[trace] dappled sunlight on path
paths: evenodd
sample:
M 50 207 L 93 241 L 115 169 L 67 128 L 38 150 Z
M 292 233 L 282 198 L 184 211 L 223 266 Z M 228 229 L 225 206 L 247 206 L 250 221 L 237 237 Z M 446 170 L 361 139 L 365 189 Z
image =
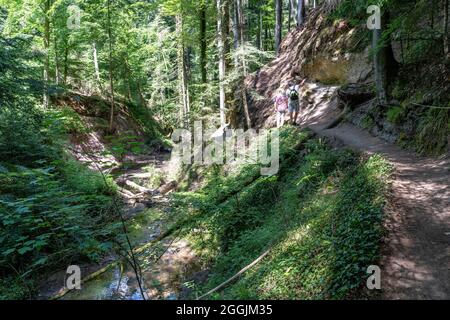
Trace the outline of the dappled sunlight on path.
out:
M 335 128 L 327 130 L 326 128 L 339 114 L 336 101 L 332 99 L 320 99 L 320 94 L 330 91 L 329 87 L 318 87 L 313 98 L 312 108 L 305 110 L 301 116 L 301 125 L 311 129 L 320 135 L 330 137 L 337 146 L 347 146 L 369 154 L 381 154 L 394 166 L 395 172 L 392 178 L 389 199 L 385 212 L 385 223 L 387 234 L 384 243 L 381 262 L 382 266 L 382 282 L 383 298 L 390 299 L 450 299 L 450 162 L 446 159 L 434 159 L 421 157 L 411 152 L 403 150 L 376 137 L 361 129 L 347 123 L 342 124 Z

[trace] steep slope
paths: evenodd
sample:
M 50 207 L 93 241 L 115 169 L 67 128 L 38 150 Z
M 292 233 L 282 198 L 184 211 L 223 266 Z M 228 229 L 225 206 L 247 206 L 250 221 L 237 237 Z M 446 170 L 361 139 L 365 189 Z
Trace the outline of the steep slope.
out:
M 320 8 L 312 11 L 303 29 L 291 31 L 282 42 L 279 56 L 271 62 L 247 78 L 246 83 L 247 89 L 250 94 L 249 103 L 250 116 L 254 127 L 270 126 L 274 124 L 274 113 L 272 107 L 272 97 L 278 88 L 287 88 L 288 82 L 293 80 L 299 82 L 305 77 L 314 82 L 326 85 L 342 85 L 347 83 L 368 82 L 372 72 L 369 60 L 369 50 L 365 48 L 364 41 L 366 35 L 360 27 L 350 28 L 346 21 L 333 21 L 327 18 L 327 13 Z M 317 97 L 311 97 L 316 94 L 320 96 L 323 92 L 317 92 L 317 86 L 304 86 L 302 94 L 305 100 L 313 104 Z
M 153 150 L 157 151 L 163 147 L 162 137 L 157 122 L 153 120 L 152 115 L 146 108 L 130 104 L 117 98 L 114 119 L 114 127 L 112 132 L 109 127 L 110 106 L 108 101 L 103 97 L 83 94 L 76 92 L 70 92 L 66 94 L 53 97 L 57 106 L 57 111 L 63 114 L 69 128 L 68 132 L 70 144 L 69 150 L 79 161 L 91 163 L 94 159 L 97 167 L 111 170 L 130 160 L 128 155 L 135 154 L 150 154 Z

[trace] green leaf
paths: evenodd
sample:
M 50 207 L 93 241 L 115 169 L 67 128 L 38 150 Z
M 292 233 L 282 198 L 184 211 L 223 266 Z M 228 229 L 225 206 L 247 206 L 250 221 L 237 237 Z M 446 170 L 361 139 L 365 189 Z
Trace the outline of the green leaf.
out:
M 37 266 L 42 265 L 46 263 L 48 259 L 47 257 L 44 257 L 40 258 L 32 264 L 35 266 Z
M 31 247 L 25 246 L 23 247 L 19 249 L 18 248 L 18 253 L 21 255 L 23 255 L 28 252 L 34 250 Z
M 28 207 L 22 206 L 20 208 L 19 206 L 16 210 L 15 209 L 16 213 L 20 214 L 29 213 L 30 211 L 30 209 Z
M 5 251 L 2 252 L 2 255 L 6 256 L 16 251 L 15 248 L 10 248 L 12 249 L 9 249 Z

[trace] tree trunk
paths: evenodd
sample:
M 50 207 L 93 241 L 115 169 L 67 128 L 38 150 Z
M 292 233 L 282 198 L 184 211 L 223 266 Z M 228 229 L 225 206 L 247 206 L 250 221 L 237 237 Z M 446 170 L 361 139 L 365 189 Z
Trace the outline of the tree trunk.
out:
M 51 0 L 46 0 L 44 10 L 44 37 L 43 37 L 45 56 L 44 61 L 44 65 L 43 78 L 44 84 L 43 103 L 45 107 L 49 107 L 49 69 L 50 61 L 49 57 L 50 37 L 50 16 L 49 18 L 51 4 Z
M 206 14 L 206 6 L 205 1 L 202 1 L 200 9 L 200 43 L 200 65 L 201 79 L 203 84 L 206 84 L 207 80 L 207 76 L 206 61 L 207 58 L 206 53 L 207 49 L 206 34 L 206 21 L 207 23 Z
M 264 30 L 264 50 L 267 51 L 268 51 L 267 41 L 268 37 L 268 31 L 267 22 L 264 27 L 265 27 Z
M 260 23 L 262 15 L 261 14 L 261 10 L 259 7 L 258 12 L 258 26 L 256 38 L 256 46 L 258 50 L 261 50 L 262 46 L 261 45 L 261 23 Z
M 247 129 L 251 129 L 252 128 L 251 119 L 249 113 L 248 103 L 247 98 L 247 92 L 244 84 L 243 83 L 242 94 L 242 98 L 244 110 L 247 125 Z
M 100 85 L 100 80 L 101 82 L 100 75 L 98 61 L 97 51 L 96 47 L 96 43 L 94 42 L 92 43 L 93 57 L 94 68 L 95 74 L 95 78 L 98 85 Z
M 235 0 L 230 0 L 228 5 L 229 9 L 229 16 L 230 24 L 228 33 L 232 32 L 233 36 L 232 43 L 234 51 L 238 50 L 240 41 L 239 32 L 238 20 L 237 5 Z M 229 124 L 232 128 L 236 128 L 237 122 L 237 106 L 236 102 L 234 98 L 234 92 L 227 96 L 227 92 L 225 98 L 228 109 L 226 116 Z M 240 63 L 237 55 L 234 53 L 233 62 L 233 67 L 238 70 Z M 226 65 L 225 69 L 231 68 L 231 61 L 229 60 L 224 64 Z M 229 53 L 231 53 L 231 42 L 229 42 Z M 229 59 L 232 57 L 229 55 Z M 231 90 L 235 90 L 234 88 Z
M 238 27 L 239 41 L 239 45 L 243 51 L 244 49 L 245 51 L 245 19 L 243 14 L 242 1 L 243 0 L 236 0 L 237 12 Z M 245 77 L 247 74 L 247 69 L 244 54 L 242 54 L 242 58 L 241 61 L 243 69 L 244 75 Z
M 448 55 L 450 53 L 449 42 L 449 32 L 448 28 L 449 22 L 449 0 L 445 0 L 444 9 L 444 26 L 443 30 L 444 34 L 444 51 L 445 55 Z
M 191 79 L 191 69 L 192 65 L 191 61 L 192 53 L 192 48 L 188 46 L 189 47 L 185 47 L 184 54 L 185 63 L 184 61 L 185 70 L 186 80 L 189 84 L 189 82 Z
M 223 10 L 224 14 L 223 25 L 224 46 L 225 58 L 225 67 L 226 73 L 231 66 L 231 43 L 230 34 L 231 30 L 230 1 L 232 0 L 222 0 L 223 4 Z
M 179 91 L 180 107 L 180 113 L 184 128 L 187 128 L 189 124 L 189 95 L 187 83 L 187 79 L 185 57 L 185 50 L 183 38 L 183 20 L 182 15 L 180 12 L 176 17 L 176 32 L 178 36 L 177 64 L 178 68 Z
M 291 29 L 292 17 L 292 4 L 293 6 L 292 0 L 288 0 L 288 4 L 287 2 L 288 8 L 288 31 L 292 30 Z
M 113 47 L 113 43 L 111 23 L 111 0 L 108 0 L 107 5 L 107 14 L 108 32 L 109 54 L 109 75 L 111 102 L 110 112 L 109 127 L 110 131 L 114 130 L 113 129 L 114 122 L 115 102 L 114 92 L 113 69 L 113 64 L 112 57 Z
M 237 12 L 238 22 L 238 26 L 240 43 L 239 45 L 243 47 L 245 42 L 244 29 L 245 31 L 245 18 L 243 13 L 242 0 L 236 0 Z
M 233 28 L 232 26 L 233 32 L 233 46 L 235 50 L 239 47 L 239 25 L 237 7 L 237 2 L 235 1 L 232 2 L 233 20 Z
M 224 8 L 223 7 L 224 15 L 224 23 L 223 28 L 224 26 L 223 35 L 224 39 L 225 69 L 225 78 L 227 73 L 232 67 L 232 58 L 231 54 L 232 40 L 230 36 L 231 32 L 232 25 L 231 6 L 230 4 L 232 0 L 222 0 Z M 227 91 L 227 88 L 225 88 L 226 99 L 226 105 L 229 105 L 230 97 L 230 90 Z
M 273 39 L 274 35 L 272 35 L 272 29 L 268 28 L 268 39 Z M 270 50 L 274 50 L 275 49 L 274 47 L 274 43 L 273 41 L 269 41 L 270 46 L 269 48 Z
M 219 60 L 219 100 L 220 120 L 221 126 L 225 125 L 225 88 L 224 84 L 225 76 L 225 55 L 224 22 L 224 5 L 223 0 L 216 0 L 217 10 L 217 41 Z
M 176 28 L 176 33 L 178 37 L 177 42 L 177 63 L 178 85 L 178 95 L 180 107 L 180 112 L 179 110 L 180 118 L 180 125 L 185 128 L 185 103 L 184 94 L 185 96 L 184 87 L 183 71 L 184 57 L 183 48 L 182 44 L 181 25 L 181 18 L 178 14 L 175 18 Z
M 67 83 L 68 69 L 68 53 L 69 51 L 68 44 L 66 41 L 65 45 L 64 54 L 64 72 L 63 81 L 65 87 Z
M 245 38 L 244 34 L 245 19 L 243 15 L 242 0 L 236 0 L 237 12 L 238 21 L 239 37 L 239 44 L 243 51 L 245 49 Z M 245 86 L 246 84 L 242 83 L 242 88 L 241 93 L 244 112 L 248 129 L 252 128 L 251 127 L 251 120 L 249 114 L 247 98 L 247 94 Z M 244 82 L 247 75 L 247 68 L 246 64 L 245 55 L 241 54 L 241 62 L 243 73 L 243 82 Z
M 276 53 L 278 56 L 280 47 L 282 35 L 282 0 L 275 0 L 275 12 L 276 16 L 275 33 L 275 47 Z
M 60 79 L 59 72 L 59 61 L 58 48 L 57 37 L 55 32 L 54 41 L 55 61 L 55 84 L 58 85 L 59 85 L 59 77 Z
M 298 0 L 297 11 L 297 27 L 300 28 L 303 26 L 305 18 L 305 13 L 304 0 Z
M 263 50 L 263 15 L 260 10 L 259 15 L 260 13 L 259 18 L 259 49 L 262 50 Z

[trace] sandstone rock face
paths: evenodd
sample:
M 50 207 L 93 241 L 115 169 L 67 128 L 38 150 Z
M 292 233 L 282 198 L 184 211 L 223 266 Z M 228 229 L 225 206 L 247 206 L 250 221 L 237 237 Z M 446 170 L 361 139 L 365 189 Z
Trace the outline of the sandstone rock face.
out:
M 305 76 L 315 81 L 327 84 L 343 85 L 349 83 L 358 83 L 370 80 L 372 69 L 369 56 L 369 47 L 361 53 L 347 53 L 336 56 L 330 56 L 325 54 L 316 56 L 312 62 L 307 63 L 304 65 L 302 70 Z

